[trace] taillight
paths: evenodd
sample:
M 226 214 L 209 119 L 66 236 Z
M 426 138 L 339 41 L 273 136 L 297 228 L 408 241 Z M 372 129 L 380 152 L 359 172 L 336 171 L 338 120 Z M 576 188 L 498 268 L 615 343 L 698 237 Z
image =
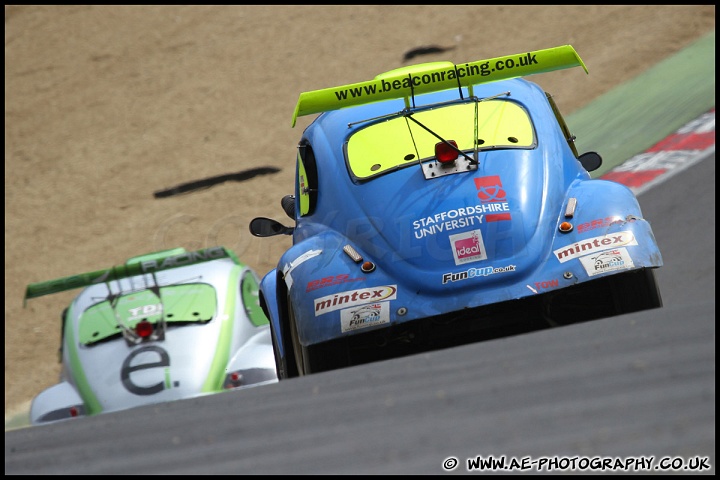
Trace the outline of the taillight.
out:
M 225 389 L 229 389 L 238 387 L 242 385 L 243 376 L 240 371 L 230 372 L 226 377 L 225 382 L 223 386 Z
M 559 226 L 559 230 L 564 233 L 567 233 L 573 230 L 573 224 L 567 221 L 563 221 Z
M 136 334 L 141 338 L 146 338 L 153 334 L 153 324 L 148 321 L 144 319 L 136 324 L 135 329 Z
M 454 161 L 458 158 L 458 154 L 457 143 L 453 140 L 449 140 L 446 142 L 440 142 L 435 145 L 435 154 L 438 161 L 443 164 L 450 163 Z

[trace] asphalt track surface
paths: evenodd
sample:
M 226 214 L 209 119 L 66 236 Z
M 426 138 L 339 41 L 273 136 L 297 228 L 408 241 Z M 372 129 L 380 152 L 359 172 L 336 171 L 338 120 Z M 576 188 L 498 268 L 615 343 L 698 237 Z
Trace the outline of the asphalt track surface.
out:
M 510 473 L 536 473 L 539 462 L 556 467 L 551 473 L 566 473 L 561 467 L 573 461 L 579 466 L 594 460 L 652 459 L 648 469 L 599 470 L 595 473 L 666 473 L 656 468 L 663 458 L 674 459 L 678 465 L 710 465 L 709 469 L 678 470 L 674 473 L 715 473 L 715 153 L 638 197 L 645 217 L 651 221 L 665 264 L 656 272 L 665 305 L 661 309 L 610 318 L 295 379 L 248 390 L 162 404 L 51 425 L 13 430 L 5 433 L 5 474 L 419 474 L 468 473 L 468 459 L 479 457 L 534 462 L 534 469 L 506 471 Z M 459 464 L 448 472 L 443 467 L 444 462 L 454 456 Z M 714 96 L 703 108 L 714 107 Z

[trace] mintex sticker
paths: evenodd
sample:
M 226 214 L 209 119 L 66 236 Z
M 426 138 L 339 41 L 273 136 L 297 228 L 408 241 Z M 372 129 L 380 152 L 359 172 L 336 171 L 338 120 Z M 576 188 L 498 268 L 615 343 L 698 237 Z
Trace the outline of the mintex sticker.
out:
M 628 269 L 635 267 L 633 261 L 625 247 L 605 251 L 598 253 L 579 258 L 589 277 L 607 272 Z
M 553 251 L 560 263 L 576 258 L 598 252 L 608 250 L 630 245 L 638 245 L 635 237 L 632 231 L 625 231 L 581 240 L 571 245 L 568 245 Z
M 353 306 L 379 302 L 387 300 L 392 300 L 396 299 L 397 285 L 391 285 L 389 286 L 380 286 L 354 290 L 346 291 L 314 299 L 315 317 L 329 312 Z
M 341 328 L 343 333 L 382 324 L 388 324 L 390 319 L 389 310 L 390 302 L 380 302 L 365 305 L 361 305 L 351 308 L 345 309 L 340 311 L 341 323 Z
M 486 253 L 482 236 L 480 230 L 472 230 L 472 231 L 448 236 L 456 265 L 468 263 L 487 259 L 488 258 Z

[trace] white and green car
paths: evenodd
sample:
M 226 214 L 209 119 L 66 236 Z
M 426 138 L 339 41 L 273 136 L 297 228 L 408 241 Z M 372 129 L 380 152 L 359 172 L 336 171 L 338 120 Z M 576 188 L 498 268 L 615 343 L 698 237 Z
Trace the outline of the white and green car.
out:
M 120 266 L 28 285 L 26 299 L 78 288 L 84 289 L 62 313 L 61 382 L 43 391 L 32 400 L 30 422 L 35 425 L 203 395 L 277 382 L 276 369 L 268 320 L 258 304 L 258 276 L 231 251 L 223 247 L 213 247 L 190 252 L 180 248 L 135 257 Z

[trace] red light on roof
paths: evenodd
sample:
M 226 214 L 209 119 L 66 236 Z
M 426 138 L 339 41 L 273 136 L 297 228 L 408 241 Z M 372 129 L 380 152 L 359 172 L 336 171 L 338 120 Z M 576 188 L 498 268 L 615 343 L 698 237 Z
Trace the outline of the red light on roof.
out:
M 435 145 L 435 153 L 436 157 L 439 162 L 444 164 L 453 162 L 458 158 L 457 143 L 453 140 L 449 140 L 446 142 L 440 142 Z M 448 143 L 455 147 L 456 148 L 452 148 Z
M 150 336 L 153 332 L 153 324 L 146 320 L 142 320 L 135 326 L 135 330 L 138 336 L 142 338 L 146 338 Z

